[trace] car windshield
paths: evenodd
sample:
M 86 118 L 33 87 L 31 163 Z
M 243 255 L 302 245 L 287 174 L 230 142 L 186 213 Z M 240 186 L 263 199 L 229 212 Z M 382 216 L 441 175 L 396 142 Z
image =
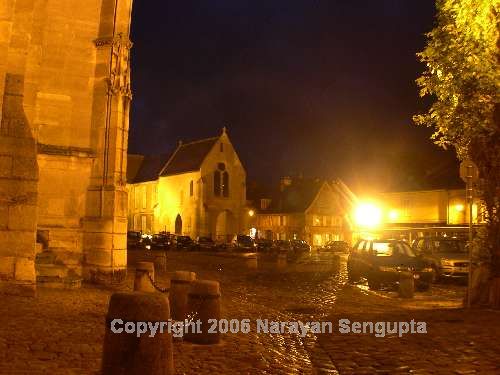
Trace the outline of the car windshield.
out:
M 386 257 L 392 256 L 396 254 L 405 255 L 411 257 L 415 257 L 414 253 L 407 243 L 400 242 L 373 242 L 373 249 L 375 256 Z
M 466 253 L 466 249 L 465 244 L 463 241 L 451 240 L 435 240 L 434 242 L 434 246 L 436 250 L 436 252 L 441 253 Z
M 200 237 L 199 240 L 199 242 L 213 242 L 211 238 L 204 237 Z
M 373 250 L 375 255 L 378 256 L 392 256 L 394 252 L 394 244 L 389 242 L 373 242 Z
M 252 243 L 252 241 L 251 237 L 247 236 L 238 236 L 237 241 L 241 243 Z

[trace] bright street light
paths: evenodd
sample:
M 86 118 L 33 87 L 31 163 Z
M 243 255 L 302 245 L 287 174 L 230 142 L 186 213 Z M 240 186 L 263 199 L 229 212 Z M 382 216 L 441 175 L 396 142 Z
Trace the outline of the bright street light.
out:
M 381 222 L 381 215 L 382 217 L 381 209 L 375 205 L 371 203 L 361 203 L 357 208 L 355 212 L 355 218 L 356 222 L 359 226 L 366 227 L 374 227 L 378 226 Z

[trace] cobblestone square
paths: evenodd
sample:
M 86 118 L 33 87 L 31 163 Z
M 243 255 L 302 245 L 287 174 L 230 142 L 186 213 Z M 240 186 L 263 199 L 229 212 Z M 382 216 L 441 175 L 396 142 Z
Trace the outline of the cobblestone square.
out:
M 362 285 L 354 286 L 346 284 L 344 261 L 330 254 L 312 254 L 290 262 L 285 270 L 278 270 L 272 256 L 261 256 L 258 271 L 247 268 L 245 258 L 237 255 L 182 252 L 169 252 L 166 272 L 157 272 L 159 285 L 169 287 L 169 273 L 175 270 L 190 270 L 196 272 L 198 279 L 218 280 L 221 284 L 222 298 L 222 319 L 251 319 L 251 333 L 224 334 L 221 344 L 210 346 L 195 345 L 176 340 L 174 344 L 174 358 L 176 373 L 181 374 L 295 374 L 370 374 L 374 373 L 459 374 L 499 374 L 500 342 L 499 311 L 465 310 L 455 308 L 460 304 L 461 286 L 438 285 L 433 291 L 416 295 L 415 300 L 401 300 L 389 291 L 373 293 Z M 85 285 L 82 289 L 71 290 L 39 288 L 37 298 L 4 297 L 0 306 L 0 374 L 99 374 L 107 306 L 112 291 Z M 427 321 L 427 334 L 389 335 L 383 338 L 368 334 L 342 334 L 338 332 L 338 321 L 345 318 L 354 321 Z M 304 339 L 295 334 L 257 334 L 255 322 L 258 318 L 279 321 L 331 321 L 335 330 L 330 334 L 308 334 Z M 127 282 L 121 289 L 132 289 L 134 268 L 130 267 Z M 132 261 L 149 259 L 145 254 L 135 253 L 130 256 Z

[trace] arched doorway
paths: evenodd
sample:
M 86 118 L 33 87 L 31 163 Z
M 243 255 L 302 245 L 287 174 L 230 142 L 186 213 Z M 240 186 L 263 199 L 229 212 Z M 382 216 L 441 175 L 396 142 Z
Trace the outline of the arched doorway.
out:
M 236 235 L 235 226 L 235 220 L 234 216 L 231 211 L 227 210 L 219 212 L 216 218 L 215 229 L 216 237 L 216 241 L 225 243 L 231 241 L 234 235 Z
M 182 219 L 180 215 L 178 214 L 175 221 L 175 234 L 180 235 L 182 235 Z

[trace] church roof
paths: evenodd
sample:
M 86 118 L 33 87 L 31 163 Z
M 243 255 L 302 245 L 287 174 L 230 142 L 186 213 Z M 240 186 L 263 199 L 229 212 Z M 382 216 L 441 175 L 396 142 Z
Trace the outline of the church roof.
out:
M 161 176 L 165 176 L 178 174 L 195 171 L 200 169 L 201 165 L 219 138 L 220 137 L 213 137 L 184 144 L 180 144 L 172 156 L 160 172 Z
M 127 178 L 128 183 L 138 183 L 152 181 L 158 179 L 158 177 L 169 156 L 168 154 L 164 154 L 160 155 L 156 155 L 142 156 L 141 160 L 138 157 L 139 155 L 128 155 Z M 136 163 L 140 160 L 140 165 L 138 168 Z M 137 170 L 135 174 L 133 173 L 134 169 Z
M 172 154 L 151 155 L 146 156 L 135 154 L 129 154 L 127 161 L 127 183 L 138 183 L 157 180 L 160 175 L 165 176 L 185 173 L 199 170 L 206 157 L 220 137 L 212 137 L 179 145 Z
M 275 205 L 271 204 L 271 208 L 284 213 L 292 213 L 305 212 L 310 207 L 325 182 L 317 179 L 299 179 L 292 182 L 292 185 L 286 187 L 280 195 L 279 201 L 275 202 Z
M 267 209 L 262 211 L 262 213 L 303 213 L 311 206 L 325 182 L 325 181 L 317 179 L 301 178 L 294 178 L 290 186 L 284 186 L 282 190 L 277 188 L 272 191 L 263 191 L 260 189 L 255 190 L 251 189 L 249 198 L 257 204 L 259 199 L 271 199 L 271 204 Z
M 140 169 L 144 159 L 144 155 L 134 154 L 128 154 L 127 161 L 127 182 L 131 182 L 134 181 Z

